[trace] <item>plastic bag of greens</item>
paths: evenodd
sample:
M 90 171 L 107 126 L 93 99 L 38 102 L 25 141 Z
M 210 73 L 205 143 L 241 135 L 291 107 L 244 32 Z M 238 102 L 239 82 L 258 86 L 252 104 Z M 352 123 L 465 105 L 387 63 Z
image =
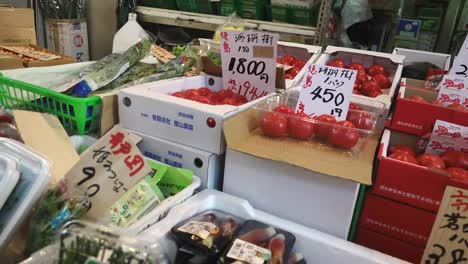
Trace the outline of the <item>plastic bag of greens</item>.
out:
M 220 43 L 221 37 L 221 31 L 227 30 L 240 31 L 244 31 L 245 29 L 245 25 L 246 25 L 243 19 L 238 16 L 234 13 L 233 13 L 227 17 L 226 18 L 226 22 L 222 25 L 219 26 L 215 32 L 213 39 L 215 42 Z
M 152 41 L 148 39 L 145 39 L 131 47 L 120 56 L 113 60 L 111 60 L 101 69 L 86 76 L 77 84 L 72 89 L 72 95 L 80 97 L 86 97 L 89 93 L 105 86 L 117 78 L 147 55 L 151 49 Z
M 104 87 L 99 90 L 111 90 L 115 88 L 120 87 L 126 84 L 131 82 L 142 78 L 146 76 L 151 75 L 157 72 L 157 67 L 159 66 L 155 64 L 151 64 L 140 62 L 136 64 L 119 77 Z
M 92 73 L 100 70 L 104 68 L 105 66 L 114 61 L 119 57 L 123 55 L 121 54 L 114 53 L 106 56 L 98 61 L 87 67 L 82 71 L 79 73 L 80 78 L 88 75 Z

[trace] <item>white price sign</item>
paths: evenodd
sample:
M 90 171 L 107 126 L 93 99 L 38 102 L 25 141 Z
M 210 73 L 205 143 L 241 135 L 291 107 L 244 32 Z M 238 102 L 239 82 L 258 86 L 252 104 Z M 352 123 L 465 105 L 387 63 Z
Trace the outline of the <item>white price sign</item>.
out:
M 455 76 L 445 75 L 439 86 L 440 87 L 439 92 L 437 99 L 439 101 L 445 106 L 447 106 L 456 103 L 460 104 L 468 108 L 468 78 L 463 78 Z
M 450 71 L 450 75 L 454 75 L 465 78 L 468 78 L 468 35 L 467 35 L 457 57 L 455 59 L 452 67 Z
M 324 114 L 328 114 L 332 115 L 338 120 L 345 120 L 348 112 L 351 97 L 357 73 L 357 71 L 353 70 L 313 64 L 311 65 L 306 65 L 307 72 L 300 84 L 302 88 L 300 94 L 296 109 L 297 112 L 303 112 L 312 117 L 318 116 Z
M 275 91 L 276 71 L 276 63 L 278 35 L 266 32 L 252 31 L 221 31 L 221 51 L 223 78 L 224 87 L 236 93 L 244 96 L 250 101 L 257 99 Z

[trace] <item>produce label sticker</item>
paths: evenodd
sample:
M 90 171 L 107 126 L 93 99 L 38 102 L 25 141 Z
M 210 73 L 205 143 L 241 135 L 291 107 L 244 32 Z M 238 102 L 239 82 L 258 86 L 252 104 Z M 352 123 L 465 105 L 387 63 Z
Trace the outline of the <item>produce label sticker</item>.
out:
M 461 48 L 458 54 L 459 55 L 455 57 L 453 65 L 450 71 L 450 75 L 453 75 L 464 78 L 468 78 L 468 35 L 467 35 Z
M 251 264 L 262 264 L 271 259 L 271 251 L 267 249 L 263 248 L 251 243 L 238 239 L 236 239 L 228 252 L 227 257 L 245 262 Z
M 147 164 L 141 153 L 136 145 L 137 141 L 136 136 L 125 130 L 118 127 L 115 127 L 84 152 L 80 157 L 80 159 L 66 175 L 59 185 L 64 196 L 75 195 L 87 195 L 89 199 L 87 216 L 91 219 L 98 219 L 106 215 L 110 206 L 144 177 L 149 174 L 152 170 Z
M 187 233 L 198 236 L 199 237 L 204 240 L 205 239 L 211 234 L 216 234 L 219 232 L 219 228 L 213 223 L 209 222 L 191 221 L 189 221 L 183 225 L 178 228 L 179 231 Z
M 466 144 L 468 140 L 468 127 L 463 126 L 439 120 L 437 120 L 435 124 L 430 138 L 428 142 L 426 148 L 426 153 L 430 153 L 439 155 L 447 151 L 457 151 L 468 152 L 468 148 Z
M 446 189 L 434 224 L 432 228 L 432 231 L 425 249 L 421 263 L 447 263 L 460 264 L 468 262 L 468 190 L 448 185 Z
M 439 101 L 445 106 L 447 106 L 451 104 L 456 103 L 460 104 L 468 108 L 468 78 L 463 78 L 449 75 L 445 75 L 440 83 L 439 88 L 439 93 L 437 99 Z
M 224 88 L 236 93 L 244 96 L 250 101 L 257 99 L 271 93 L 275 92 L 277 47 L 278 35 L 273 33 L 256 31 L 221 31 L 221 54 L 222 62 L 223 82 Z
M 305 66 L 307 70 L 305 75 L 300 84 L 302 88 L 299 97 L 296 107 L 296 112 L 302 112 L 312 117 L 318 116 L 324 114 L 328 114 L 333 116 L 338 120 L 345 120 L 348 112 L 351 96 L 357 73 L 358 71 L 314 64 L 309 64 Z

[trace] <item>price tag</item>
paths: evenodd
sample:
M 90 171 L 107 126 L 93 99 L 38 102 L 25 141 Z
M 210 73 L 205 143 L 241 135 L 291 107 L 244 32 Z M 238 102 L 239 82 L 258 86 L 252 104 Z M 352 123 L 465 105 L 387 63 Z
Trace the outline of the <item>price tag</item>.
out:
M 459 55 L 455 57 L 453 65 L 450 71 L 450 75 L 453 75 L 465 78 L 468 78 L 468 34 L 458 54 Z
M 275 91 L 276 67 L 277 45 L 278 35 L 266 32 L 252 31 L 221 31 L 221 52 L 224 87 L 236 93 L 243 95 L 250 101 L 257 99 Z
M 136 145 L 136 141 L 134 135 L 119 127 L 115 127 L 84 152 L 80 157 L 80 159 L 66 175 L 64 179 L 60 183 L 61 190 L 66 196 L 87 194 L 89 198 L 89 209 L 87 213 L 88 217 L 95 220 L 105 216 L 108 212 L 108 208 L 124 194 L 144 177 L 150 173 L 151 169 L 147 164 L 141 153 Z
M 428 242 L 425 249 L 421 263 L 428 264 L 444 263 L 459 264 L 468 263 L 468 190 L 452 186 L 448 186 L 445 191 L 441 205 Z
M 462 126 L 455 124 L 439 120 L 437 120 L 434 126 L 434 128 L 429 141 L 426 148 L 426 152 L 439 155 L 447 151 L 451 150 L 451 151 L 455 150 L 457 151 L 468 152 L 468 147 L 465 142 L 468 138 L 468 127 Z
M 454 103 L 458 103 L 464 105 L 462 106 L 468 107 L 468 78 L 461 78 L 456 76 L 450 75 L 445 75 L 440 84 L 439 93 L 437 99 L 439 101 L 445 106 L 447 106 Z
M 303 112 L 312 117 L 327 114 L 333 115 L 338 120 L 345 120 L 348 111 L 353 88 L 357 73 L 355 70 L 345 69 L 320 65 L 312 64 L 307 66 L 307 71 L 305 76 L 302 80 L 300 84 L 302 88 L 296 108 L 296 112 Z

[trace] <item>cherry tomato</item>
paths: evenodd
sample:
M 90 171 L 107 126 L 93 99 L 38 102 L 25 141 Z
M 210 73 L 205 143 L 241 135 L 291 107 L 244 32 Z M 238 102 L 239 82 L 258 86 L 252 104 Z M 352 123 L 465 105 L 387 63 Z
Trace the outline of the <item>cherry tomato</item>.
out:
M 397 152 L 401 152 L 412 156 L 415 157 L 416 155 L 413 149 L 407 145 L 403 144 L 398 144 L 390 147 L 390 151 L 389 149 L 390 154 L 393 154 Z
M 231 97 L 232 98 L 225 98 L 221 100 L 219 104 L 224 105 L 236 105 L 236 103 L 237 103 L 235 99 Z
M 392 83 L 390 79 L 386 76 L 382 74 L 378 74 L 373 77 L 373 78 L 381 88 L 382 89 L 389 89 L 391 87 Z
M 288 129 L 288 121 L 285 117 L 278 113 L 270 112 L 266 113 L 266 115 L 265 113 L 260 122 L 260 127 L 265 135 L 272 137 L 280 137 L 286 134 Z
M 293 75 L 289 73 L 285 73 L 285 77 L 283 78 L 290 80 L 294 79 L 294 76 Z
M 301 69 L 301 68 L 294 67 L 287 71 L 287 73 L 288 73 L 295 77 L 296 76 L 298 75 L 296 74 L 300 74 L 299 73 Z
M 390 158 L 398 160 L 409 163 L 414 164 L 418 164 L 418 162 L 415 157 L 407 153 L 403 152 L 395 152 L 388 156 Z
M 341 68 L 345 68 L 345 64 L 343 60 L 339 59 L 333 59 L 329 61 L 325 64 L 328 66 L 336 67 Z
M 235 95 L 234 94 L 232 91 L 223 89 L 223 90 L 218 91 L 217 94 L 219 95 L 219 99 L 220 101 L 226 98 L 229 98 Z
M 457 103 L 453 103 L 449 105 L 446 107 L 451 108 L 458 111 L 465 111 L 465 107 L 461 104 Z
M 195 89 L 188 89 L 184 91 L 183 90 L 185 97 L 188 97 L 192 95 L 200 95 L 198 91 Z
M 354 62 L 348 65 L 349 70 L 350 69 L 355 70 L 359 72 L 359 71 L 363 71 L 365 74 L 365 70 L 366 70 L 363 64 L 355 62 Z
M 432 100 L 431 104 L 443 107 L 445 107 L 443 103 L 437 100 L 433 101 Z
M 286 55 L 282 57 L 284 58 L 283 59 L 284 65 L 294 66 L 294 64 L 296 60 L 296 58 L 292 56 Z
M 212 92 L 209 88 L 205 87 L 200 88 L 198 89 L 198 93 L 203 96 L 206 96 L 212 93 Z
M 418 164 L 422 166 L 437 170 L 444 170 L 446 166 L 445 165 L 444 161 L 438 156 L 434 154 L 426 153 L 417 157 Z
M 406 98 L 409 100 L 410 100 L 423 103 L 427 103 L 427 102 L 423 97 L 416 95 L 414 95 Z
M 289 136 L 301 140 L 305 140 L 312 137 L 314 132 L 314 124 L 310 121 L 306 120 L 309 118 L 305 113 L 299 113 L 295 115 L 299 118 L 290 117 L 289 121 L 289 125 L 288 123 L 289 131 Z
M 207 96 L 207 98 L 210 100 L 210 104 L 215 105 L 219 103 L 221 98 L 221 96 L 217 93 L 212 93 Z
M 364 71 L 358 71 L 356 78 L 356 83 L 357 81 L 360 85 L 361 84 L 366 81 L 368 81 L 368 76 L 366 72 Z
M 388 74 L 383 66 L 379 64 L 374 64 L 369 68 L 367 72 L 368 74 L 369 75 L 373 77 L 378 74 L 382 74 L 386 76 L 388 76 Z
M 186 98 L 184 94 L 185 93 L 179 92 L 174 92 L 176 93 L 173 93 L 170 95 L 181 98 Z
M 374 123 L 371 114 L 361 111 L 356 111 L 350 110 L 347 115 L 347 116 L 346 120 L 352 122 L 357 128 L 365 130 L 372 130 L 374 126 Z
M 276 107 L 272 110 L 275 112 L 277 112 L 289 115 L 294 115 L 295 113 L 294 109 L 293 109 L 290 107 L 286 105 L 280 105 Z
M 459 167 L 464 169 L 468 169 L 468 153 L 466 153 L 459 151 L 447 151 L 441 155 L 441 158 L 445 163 L 447 167 Z
M 328 115 L 324 114 L 319 116 L 314 119 L 321 122 L 315 124 L 315 133 L 318 138 L 323 139 L 327 139 L 333 124 L 336 124 L 337 121 L 335 117 Z
M 294 67 L 300 69 L 301 69 L 305 66 L 306 62 L 306 61 L 301 59 L 297 59 L 294 64 Z
M 328 138 L 329 142 L 333 145 L 337 147 L 346 148 L 348 149 L 354 147 L 358 143 L 359 139 L 359 133 L 355 130 L 356 126 L 352 122 L 346 121 L 338 121 L 336 126 L 332 128 Z
M 445 170 L 448 172 L 454 180 L 456 180 L 464 182 L 468 182 L 468 171 L 462 168 L 455 167 L 451 167 Z
M 198 97 L 195 101 L 199 102 L 200 103 L 207 104 L 211 104 L 211 103 L 210 99 L 204 96 L 198 96 Z

